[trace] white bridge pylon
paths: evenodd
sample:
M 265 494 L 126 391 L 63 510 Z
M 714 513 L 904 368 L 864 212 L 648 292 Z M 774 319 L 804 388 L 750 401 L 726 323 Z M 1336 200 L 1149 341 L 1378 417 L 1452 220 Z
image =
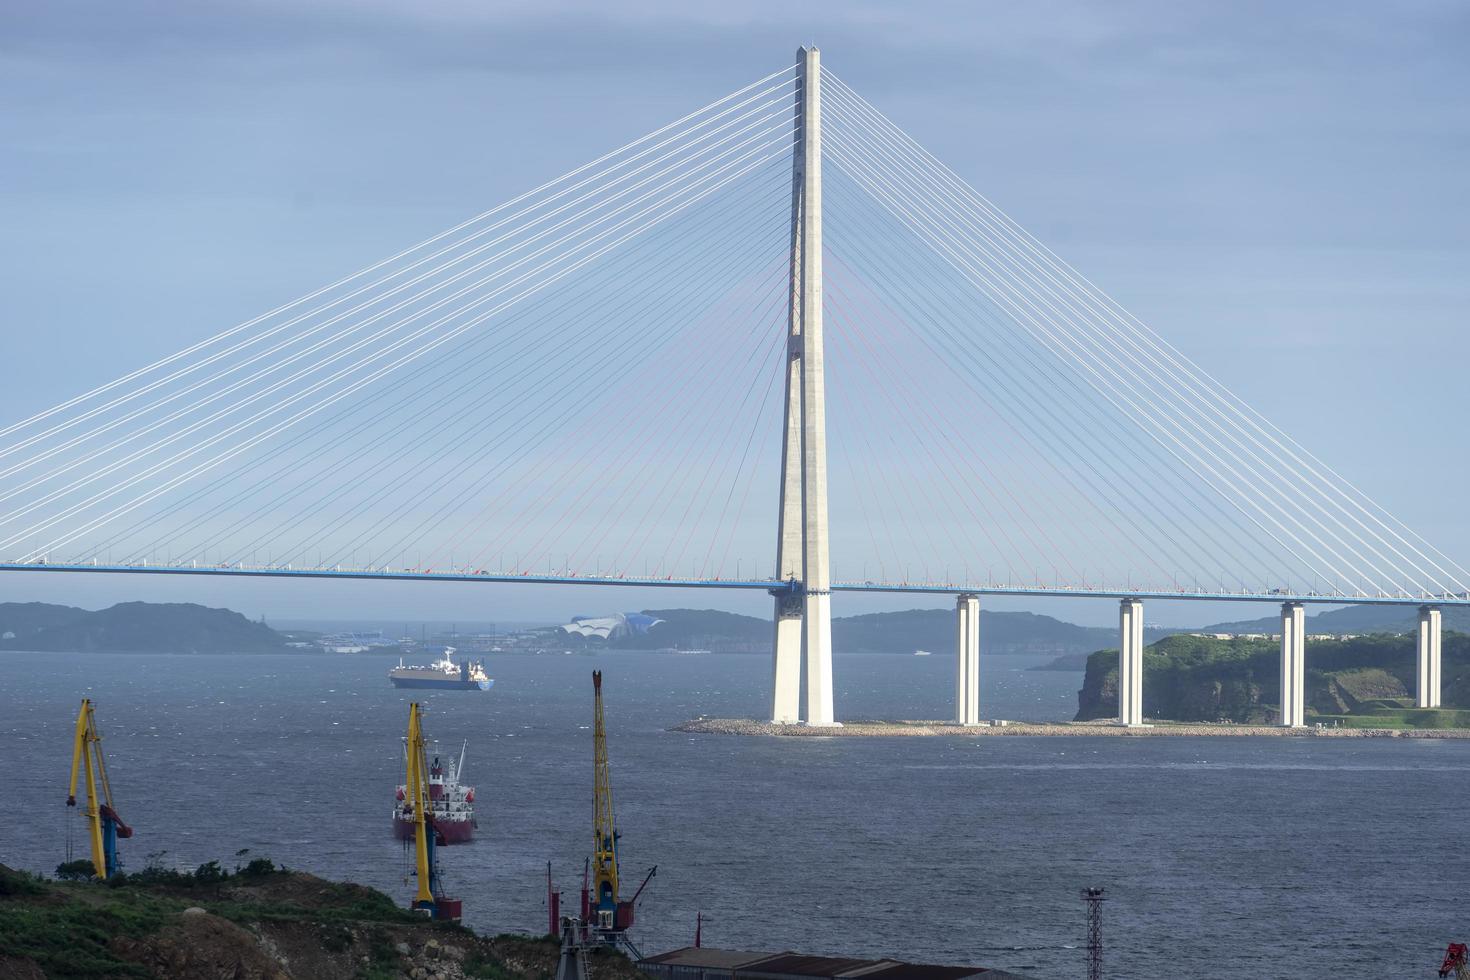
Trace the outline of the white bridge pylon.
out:
M 772 720 L 778 723 L 834 724 L 830 601 L 831 597 L 823 345 L 821 120 L 819 51 L 813 47 L 798 50 L 796 109 L 797 122 L 793 166 L 790 277 L 782 463 L 777 550 L 777 577 L 784 585 L 773 589 L 774 600 Z

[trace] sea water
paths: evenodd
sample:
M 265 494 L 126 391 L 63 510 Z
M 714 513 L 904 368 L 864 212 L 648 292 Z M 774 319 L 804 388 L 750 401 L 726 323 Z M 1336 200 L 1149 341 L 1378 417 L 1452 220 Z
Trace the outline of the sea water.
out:
M 648 952 L 690 944 L 699 912 L 707 945 L 989 965 L 1057 980 L 1085 976 L 1083 886 L 1102 886 L 1106 976 L 1133 978 L 1390 978 L 1433 975 L 1447 941 L 1470 939 L 1469 859 L 1461 832 L 1470 802 L 1470 741 L 1362 739 L 1021 737 L 777 738 L 684 735 L 666 729 L 693 716 L 762 717 L 767 710 L 769 659 L 760 656 L 641 654 L 507 656 L 491 660 L 492 692 L 400 692 L 385 677 L 394 658 L 371 655 L 112 655 L 0 653 L 0 863 L 49 873 L 66 855 L 67 840 L 85 854 L 84 828 L 63 803 L 78 699 L 95 699 L 118 811 L 137 833 L 121 844 L 127 868 L 268 858 L 321 876 L 365 882 L 407 902 L 409 861 L 389 822 L 410 698 L 428 704 L 427 730 L 449 752 L 468 741 L 465 780 L 477 789 L 478 841 L 441 851 L 447 888 L 464 900 L 467 924 L 489 932 L 543 930 L 546 862 L 573 910 L 592 836 L 591 670 L 603 670 L 624 895 L 658 866 L 639 908 L 635 940 Z M 947 656 L 838 655 L 834 671 L 839 718 L 944 718 L 950 711 L 953 665 Z M 989 656 L 981 663 L 984 716 L 1030 720 L 1071 718 L 1080 674 L 1028 671 L 1032 658 Z

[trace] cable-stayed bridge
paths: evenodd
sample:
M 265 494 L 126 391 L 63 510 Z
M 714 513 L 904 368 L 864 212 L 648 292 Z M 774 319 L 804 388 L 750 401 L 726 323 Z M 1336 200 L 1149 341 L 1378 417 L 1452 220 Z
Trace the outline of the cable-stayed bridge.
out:
M 1419 703 L 1438 704 L 1439 607 L 1470 603 L 1470 573 L 1269 422 L 1009 218 L 803 49 L 794 64 L 381 262 L 0 430 L 0 570 L 765 589 L 773 595 L 773 718 L 832 723 L 830 596 L 851 590 L 957 595 L 956 720 L 978 722 L 978 597 L 986 594 L 1114 596 L 1120 603 L 1121 721 L 1141 724 L 1142 600 L 1175 598 L 1282 602 L 1282 724 L 1302 724 L 1303 603 L 1378 602 L 1421 606 Z

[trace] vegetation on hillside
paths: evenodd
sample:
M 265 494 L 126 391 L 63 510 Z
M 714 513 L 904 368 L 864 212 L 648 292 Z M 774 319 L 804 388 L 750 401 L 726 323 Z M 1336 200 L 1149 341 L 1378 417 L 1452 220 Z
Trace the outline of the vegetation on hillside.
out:
M 286 638 L 263 623 L 253 622 L 237 612 L 189 603 L 159 603 L 128 602 L 93 612 L 70 607 L 39 604 L 7 604 L 0 608 L 0 626 L 11 620 L 26 627 L 0 629 L 0 649 L 39 651 L 170 652 L 231 653 L 276 652 L 286 650 Z
M 2 602 L 0 606 L 0 640 L 21 640 L 42 630 L 70 623 L 87 614 L 86 610 L 69 606 L 38 602 Z
M 153 868 L 108 880 L 50 880 L 0 866 L 0 977 L 26 979 L 111 977 L 168 980 L 215 976 L 277 980 L 355 978 L 378 980 L 405 976 L 507 980 L 541 980 L 554 974 L 559 948 L 552 939 L 515 936 L 484 938 L 458 925 L 434 922 L 404 909 L 383 893 L 358 885 L 329 882 L 256 859 L 230 872 L 213 861 L 190 873 Z M 599 979 L 632 980 L 639 975 L 623 956 L 593 956 L 592 974 Z
M 1405 633 L 1414 630 L 1418 617 L 1417 607 L 1408 605 L 1355 604 L 1316 613 L 1307 613 L 1305 626 L 1308 634 L 1342 635 L 1349 634 Z M 1214 624 L 1200 629 L 1203 633 L 1254 633 L 1275 634 L 1280 630 L 1279 614 L 1255 619 Z M 1443 629 L 1470 632 L 1470 608 L 1447 606 L 1442 610 Z
M 1271 723 L 1279 716 L 1280 678 L 1280 643 L 1275 640 L 1172 635 L 1151 645 L 1144 652 L 1144 716 L 1179 721 Z M 1381 633 L 1347 640 L 1317 640 L 1306 646 L 1306 702 L 1309 720 L 1332 721 L 1354 718 L 1353 724 L 1422 726 L 1463 724 L 1452 710 L 1430 713 L 1413 710 L 1416 656 L 1414 637 Z M 1118 651 L 1103 649 L 1088 658 L 1076 721 L 1117 717 Z M 1443 702 L 1446 709 L 1470 709 L 1470 634 L 1445 632 L 1442 646 Z

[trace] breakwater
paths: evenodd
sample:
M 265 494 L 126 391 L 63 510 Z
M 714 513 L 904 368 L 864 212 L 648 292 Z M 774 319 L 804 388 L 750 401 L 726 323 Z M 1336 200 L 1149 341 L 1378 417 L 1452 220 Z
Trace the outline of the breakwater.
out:
M 970 727 L 944 721 L 906 720 L 892 721 L 858 720 L 831 727 L 782 724 L 745 719 L 696 718 L 668 729 L 678 733 L 783 737 L 983 737 L 1030 736 L 1059 737 L 1072 736 L 1149 737 L 1278 737 L 1470 739 L 1470 729 L 1426 729 L 1319 727 L 1285 728 L 1273 726 L 1220 723 L 1182 723 L 1160 722 L 1141 727 L 1125 727 L 1105 722 L 993 722 Z

